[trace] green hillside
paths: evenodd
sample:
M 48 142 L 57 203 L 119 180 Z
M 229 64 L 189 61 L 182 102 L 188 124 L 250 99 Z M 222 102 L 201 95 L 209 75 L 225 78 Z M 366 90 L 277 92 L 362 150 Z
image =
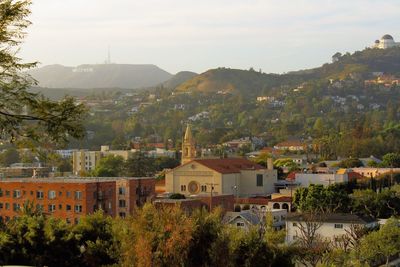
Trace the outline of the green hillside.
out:
M 160 87 L 142 91 L 131 97 L 124 97 L 120 93 L 114 104 L 108 104 L 104 107 L 97 106 L 88 120 L 87 128 L 94 133 L 94 138 L 78 144 L 94 148 L 104 143 L 125 145 L 135 138 L 140 138 L 145 142 L 163 142 L 172 141 L 175 146 L 179 147 L 182 135 L 182 130 L 189 121 L 193 126 L 194 134 L 199 146 L 203 147 L 212 146 L 236 138 L 251 136 L 256 136 L 265 141 L 263 145 L 272 146 L 278 142 L 291 138 L 301 139 L 310 144 L 314 149 L 310 152 L 318 154 L 321 158 L 332 159 L 351 156 L 358 157 L 379 156 L 388 152 L 400 150 L 400 87 L 393 84 L 392 86 L 374 85 L 365 86 L 365 79 L 374 79 L 374 72 L 384 72 L 395 76 L 399 74 L 400 48 L 382 50 L 370 49 L 338 57 L 338 61 L 314 69 L 299 71 L 281 75 L 260 73 L 253 70 L 240 70 L 224 68 L 213 69 L 196 76 L 180 85 L 173 91 Z M 72 148 L 78 143 L 70 143 Z

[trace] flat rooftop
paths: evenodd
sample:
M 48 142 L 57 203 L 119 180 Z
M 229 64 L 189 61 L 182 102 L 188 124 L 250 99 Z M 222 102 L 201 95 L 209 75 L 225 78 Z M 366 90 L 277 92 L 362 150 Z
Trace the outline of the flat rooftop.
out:
M 105 182 L 109 182 L 121 180 L 135 180 L 156 179 L 153 177 L 55 177 L 53 178 L 6 178 L 0 179 L 0 183 L 14 182 L 29 183 L 90 183 Z

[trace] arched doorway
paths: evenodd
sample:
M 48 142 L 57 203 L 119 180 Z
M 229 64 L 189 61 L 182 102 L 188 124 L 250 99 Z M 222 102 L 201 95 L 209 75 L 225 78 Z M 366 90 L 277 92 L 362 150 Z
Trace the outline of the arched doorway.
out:
M 280 209 L 280 204 L 278 203 L 274 203 L 273 205 L 273 209 Z
M 287 203 L 283 203 L 282 205 L 282 209 L 287 209 L 285 210 L 289 211 L 289 205 Z

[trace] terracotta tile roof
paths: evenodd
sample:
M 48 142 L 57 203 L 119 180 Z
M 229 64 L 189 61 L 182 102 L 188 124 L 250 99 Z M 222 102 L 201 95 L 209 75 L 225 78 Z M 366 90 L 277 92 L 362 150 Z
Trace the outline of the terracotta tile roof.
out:
M 291 204 L 292 200 L 292 197 L 281 196 L 283 197 L 278 197 L 270 200 L 270 202 L 290 202 Z
M 294 172 L 290 172 L 287 177 L 286 180 L 293 181 L 294 181 L 296 177 L 296 173 Z
M 263 205 L 267 205 L 270 200 L 265 198 L 239 198 L 236 203 L 241 204 L 248 204 Z
M 185 164 L 189 164 L 192 162 L 196 162 L 216 171 L 223 174 L 236 173 L 240 173 L 241 170 L 256 170 L 265 169 L 265 167 L 253 162 L 246 159 L 240 158 L 225 158 L 223 159 L 196 159 L 190 162 L 189 162 Z

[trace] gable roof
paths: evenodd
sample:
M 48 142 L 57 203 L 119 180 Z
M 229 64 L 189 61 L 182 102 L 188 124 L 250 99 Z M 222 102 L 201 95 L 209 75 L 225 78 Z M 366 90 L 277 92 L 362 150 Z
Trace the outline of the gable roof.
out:
M 376 221 L 375 219 L 369 216 L 365 216 L 356 214 L 348 213 L 332 213 L 330 214 L 321 214 L 319 215 L 321 216 L 314 219 L 322 222 L 339 223 L 361 224 L 368 224 Z M 297 221 L 301 222 L 307 215 L 308 214 L 296 213 L 292 213 L 287 216 L 286 220 L 289 221 Z
M 202 165 L 220 173 L 225 174 L 236 173 L 240 173 L 242 169 L 243 170 L 255 170 L 266 169 L 266 168 L 258 164 L 243 158 L 225 158 L 221 159 L 195 159 L 183 165 L 189 164 L 193 162 L 196 162 Z
M 232 223 L 235 219 L 240 218 L 244 219 L 246 221 L 250 224 L 254 225 L 259 224 L 261 220 L 260 219 L 257 215 L 250 211 L 243 211 L 239 213 L 238 213 L 230 218 L 228 219 L 227 223 Z

